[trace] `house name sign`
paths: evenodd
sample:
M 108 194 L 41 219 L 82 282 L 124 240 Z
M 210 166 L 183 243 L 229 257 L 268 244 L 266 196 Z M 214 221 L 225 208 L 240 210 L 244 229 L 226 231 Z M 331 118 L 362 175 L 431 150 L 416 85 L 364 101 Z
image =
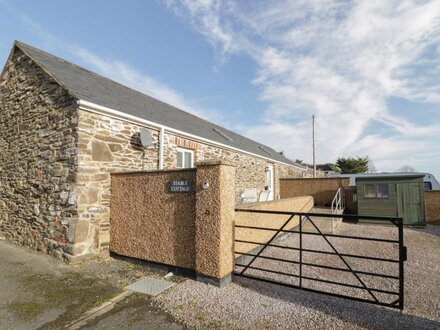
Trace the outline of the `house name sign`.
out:
M 173 180 L 169 181 L 169 191 L 173 193 L 179 193 L 188 192 L 192 192 L 193 190 L 193 181 L 189 179 L 184 179 L 182 180 Z

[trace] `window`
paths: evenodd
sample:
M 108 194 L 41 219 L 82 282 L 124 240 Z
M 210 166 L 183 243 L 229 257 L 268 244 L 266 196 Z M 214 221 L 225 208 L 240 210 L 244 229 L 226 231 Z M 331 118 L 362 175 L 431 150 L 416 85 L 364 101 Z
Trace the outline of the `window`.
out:
M 177 162 L 176 167 L 179 168 L 192 168 L 193 166 L 194 152 L 191 150 L 184 149 L 178 148 L 177 151 Z
M 389 185 L 387 184 L 378 184 L 377 187 L 377 197 L 380 198 L 388 198 L 389 196 Z
M 364 187 L 364 194 L 365 198 L 375 198 L 376 196 L 376 185 L 372 184 L 366 184 Z
M 432 190 L 432 186 L 431 182 L 424 182 L 424 190 L 426 191 L 430 191 Z
M 389 196 L 389 185 L 387 184 L 366 184 L 364 187 L 364 197 L 367 198 L 388 198 Z

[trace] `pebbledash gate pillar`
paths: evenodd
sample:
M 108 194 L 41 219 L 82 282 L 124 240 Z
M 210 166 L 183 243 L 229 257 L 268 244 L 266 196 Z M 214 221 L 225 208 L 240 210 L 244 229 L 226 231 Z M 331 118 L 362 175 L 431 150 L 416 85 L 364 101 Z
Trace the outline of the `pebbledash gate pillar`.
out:
M 195 262 L 197 280 L 221 287 L 228 285 L 232 280 L 232 275 L 234 264 L 234 257 L 233 246 L 235 195 L 235 166 L 223 161 L 212 161 L 197 163 L 196 180 L 196 214 L 195 233 L 196 237 L 195 241 L 196 245 Z

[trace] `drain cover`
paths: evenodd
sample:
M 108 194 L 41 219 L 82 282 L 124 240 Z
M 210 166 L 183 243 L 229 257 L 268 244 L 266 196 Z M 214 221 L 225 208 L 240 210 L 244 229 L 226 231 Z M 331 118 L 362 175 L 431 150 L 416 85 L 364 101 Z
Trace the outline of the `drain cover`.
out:
M 156 296 L 165 290 L 169 288 L 175 284 L 172 282 L 157 279 L 148 277 L 144 277 L 139 280 L 127 286 L 126 289 L 137 292 L 142 293 L 153 296 Z

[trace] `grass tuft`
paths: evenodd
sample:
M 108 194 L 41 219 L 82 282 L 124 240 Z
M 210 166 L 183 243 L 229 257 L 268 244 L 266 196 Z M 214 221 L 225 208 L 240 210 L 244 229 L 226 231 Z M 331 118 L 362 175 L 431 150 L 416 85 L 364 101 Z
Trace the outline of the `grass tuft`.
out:
M 14 302 L 8 305 L 8 311 L 14 314 L 19 318 L 26 321 L 31 321 L 35 319 L 35 318 L 46 310 L 46 308 L 44 304 L 33 302 Z

